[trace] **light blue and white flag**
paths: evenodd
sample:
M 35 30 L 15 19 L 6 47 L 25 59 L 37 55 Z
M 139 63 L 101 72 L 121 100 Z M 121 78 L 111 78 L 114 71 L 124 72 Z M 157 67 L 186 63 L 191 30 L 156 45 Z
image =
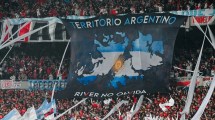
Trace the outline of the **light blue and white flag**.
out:
M 46 114 L 47 113 L 52 110 L 50 109 L 53 109 L 55 114 L 57 111 L 55 99 L 54 98 L 51 102 L 46 105 L 42 111 L 42 113 Z
M 24 115 L 20 118 L 17 120 L 36 120 L 37 118 L 36 110 L 35 110 L 34 106 L 32 107 L 27 109 L 27 110 Z
M 44 113 L 42 112 L 48 104 L 49 104 L 47 100 L 45 99 L 41 105 L 36 111 L 36 112 L 38 119 L 42 119 L 44 117 Z
M 45 113 L 46 113 L 50 111 L 52 108 L 54 111 L 54 113 L 58 113 L 57 112 L 56 102 L 54 98 L 46 107 L 45 111 L 44 109 Z
M 20 118 L 21 116 L 17 109 L 15 108 L 9 112 L 2 120 L 15 120 Z

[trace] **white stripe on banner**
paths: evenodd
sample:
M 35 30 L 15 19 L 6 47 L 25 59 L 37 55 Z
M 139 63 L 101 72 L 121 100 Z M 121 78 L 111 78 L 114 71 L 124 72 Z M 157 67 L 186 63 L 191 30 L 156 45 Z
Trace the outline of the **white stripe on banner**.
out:
M 68 109 L 66 111 L 59 115 L 54 118 L 54 120 L 58 119 L 59 118 L 68 112 L 72 109 L 74 108 L 86 100 L 88 98 L 85 98 L 83 99 L 75 105 Z
M 55 21 L 49 21 L 49 24 L 53 23 L 53 24 L 49 26 L 49 34 L 52 42 L 55 38 L 55 35 L 56 23 Z
M 4 20 L 3 28 L 2 32 L 1 41 L 0 43 L 2 44 L 4 42 L 8 42 L 10 39 L 10 35 L 12 31 L 11 31 L 13 27 L 14 26 L 10 24 L 8 20 Z M 5 38 L 8 34 L 8 38 L 6 40 Z
M 215 86 L 215 77 L 214 75 L 213 80 L 211 84 L 207 94 L 202 103 L 198 110 L 194 116 L 191 120 L 200 120 L 200 118 L 202 115 L 211 97 L 211 96 L 213 93 Z
M 196 83 L 198 71 L 199 71 L 199 67 L 201 59 L 203 49 L 205 38 L 205 36 L 202 44 L 201 49 L 201 50 L 198 57 L 197 63 L 195 67 L 193 75 L 190 81 L 191 81 L 190 84 L 188 93 L 186 101 L 185 106 L 182 112 L 181 111 L 182 116 L 186 114 L 184 113 L 189 114 L 191 102 L 192 102 L 194 91 Z M 205 32 L 206 34 L 206 31 Z
M 5 20 L 4 19 L 3 23 L 2 27 L 3 26 L 1 31 L 2 33 L 1 32 L 1 37 L 0 44 L 3 42 L 6 34 L 6 27 L 8 23 L 8 22 L 9 21 Z
M 100 120 L 105 120 L 106 119 L 116 111 L 117 111 L 122 104 L 127 104 L 129 102 L 124 100 L 121 101 L 115 105 L 105 117 Z

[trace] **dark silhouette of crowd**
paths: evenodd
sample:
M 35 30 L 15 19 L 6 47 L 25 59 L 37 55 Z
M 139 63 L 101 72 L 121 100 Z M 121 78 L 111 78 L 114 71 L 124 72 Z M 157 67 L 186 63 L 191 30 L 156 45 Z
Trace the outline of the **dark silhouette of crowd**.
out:
M 112 15 L 123 14 L 147 13 L 152 12 L 164 12 L 180 10 L 189 10 L 208 9 L 212 9 L 214 8 L 215 0 L 1 0 L 0 5 L 0 19 L 7 18 L 22 18 L 49 17 L 53 17 L 51 16 L 60 17 L 65 17 L 69 15 L 88 16 L 96 16 L 106 14 Z
M 178 78 L 179 77 L 186 77 L 190 78 L 192 76 L 192 72 L 186 72 L 185 70 L 190 70 L 190 71 L 194 70 L 200 50 L 201 49 L 191 49 L 193 48 L 186 50 L 185 49 L 175 50 L 175 57 L 173 57 L 173 66 L 180 68 L 180 69 L 172 69 L 172 77 Z M 211 76 L 215 75 L 215 60 L 214 56 L 215 54 L 213 48 L 206 48 L 203 50 L 203 54 L 201 60 L 199 71 L 201 72 L 200 75 L 203 76 Z M 179 70 L 181 69 L 185 69 L 183 70 Z
M 5 59 L 0 66 L 0 79 L 12 79 L 17 80 L 38 79 L 47 80 L 60 79 L 65 80 L 67 77 L 69 66 L 69 49 L 63 61 L 63 62 L 62 66 L 58 74 L 58 71 L 60 64 L 63 52 L 66 45 L 65 43 L 36 43 L 28 43 L 26 44 L 24 43 L 19 46 L 21 44 L 15 44 L 10 53 Z M 1 50 L 0 58 L 2 59 L 9 48 Z

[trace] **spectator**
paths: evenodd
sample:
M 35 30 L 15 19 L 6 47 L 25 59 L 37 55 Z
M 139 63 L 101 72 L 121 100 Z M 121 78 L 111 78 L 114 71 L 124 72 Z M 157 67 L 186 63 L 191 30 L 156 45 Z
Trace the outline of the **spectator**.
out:
M 128 96 L 122 96 L 119 98 L 112 98 L 112 101 L 108 104 L 104 104 L 102 100 L 93 99 L 89 99 L 80 105 L 75 109 L 73 109 L 68 113 L 59 119 L 71 119 L 69 118 L 78 119 L 92 119 L 103 118 L 119 101 L 124 99 L 129 101 L 129 103 L 120 107 L 119 110 L 121 114 L 120 117 L 125 119 L 127 111 L 129 112 L 133 105 L 133 103 L 137 102 L 138 95 L 134 96 L 126 95 Z M 151 94 L 146 94 L 144 97 L 143 102 L 140 109 L 137 114 L 132 119 L 141 119 L 150 114 L 165 118 L 170 117 L 176 118 L 179 111 L 183 109 L 185 103 L 184 98 L 186 98 L 187 92 L 182 88 L 177 88 L 172 87 L 171 96 L 175 101 L 175 105 L 168 110 L 167 112 L 163 112 L 159 106 L 159 103 L 163 103 L 169 100 L 169 95 L 163 93 Z M 40 106 L 46 97 L 50 102 L 51 91 L 46 94 L 46 91 L 38 91 L 16 90 L 0 90 L 0 117 L 5 115 L 11 110 L 15 107 L 19 110 L 19 112 L 23 115 L 30 106 L 34 105 L 36 109 Z M 194 96 L 189 116 L 186 117 L 189 119 L 195 114 L 199 107 L 208 90 L 208 87 L 197 87 L 195 91 L 195 96 Z M 78 102 L 80 99 L 62 99 L 57 101 L 57 108 L 58 114 L 62 113 Z M 215 94 L 213 94 L 205 112 L 201 119 L 215 119 L 214 111 L 215 112 L 214 108 Z M 118 112 L 116 112 L 111 116 L 113 120 L 119 118 Z
M 54 0 L 54 2 L 49 0 L 37 0 L 36 2 L 33 0 L 27 0 L 23 1 L 23 0 L 18 1 L 14 0 L 15 1 L 7 2 L 3 1 L 1 6 L 0 7 L 0 18 L 4 18 L 33 17 L 48 17 L 52 16 L 61 17 L 65 17 L 68 15 L 88 16 L 92 16 L 106 14 L 116 15 L 119 14 L 141 13 L 150 12 L 157 12 L 181 10 L 208 9 L 208 8 L 212 9 L 214 8 L 213 3 L 214 5 L 214 0 L 200 1 L 195 1 L 189 0 L 191 1 L 183 0 L 178 1 L 174 0 L 170 0 L 166 1 L 166 0 L 161 1 L 151 0 L 150 1 L 146 0 L 131 1 L 119 0 L 114 2 L 113 0 L 105 0 L 101 1 L 93 0 L 87 0 L 83 2 L 82 0 L 65 1 L 61 0 Z

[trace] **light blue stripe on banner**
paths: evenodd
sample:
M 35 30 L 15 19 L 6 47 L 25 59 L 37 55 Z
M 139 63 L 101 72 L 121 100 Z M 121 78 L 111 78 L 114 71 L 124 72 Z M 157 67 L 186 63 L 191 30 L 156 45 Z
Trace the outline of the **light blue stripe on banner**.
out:
M 170 13 L 178 15 L 191 16 L 214 16 L 215 14 L 215 9 L 202 9 L 198 10 L 189 10 L 175 11 L 170 11 Z
M 112 81 L 111 79 L 110 82 L 106 85 L 110 87 L 111 87 L 111 86 L 115 88 L 116 89 L 118 88 L 118 84 L 123 85 L 121 86 L 126 86 L 126 81 L 127 83 L 126 79 L 129 80 L 139 80 L 144 78 L 144 76 L 128 76 L 124 77 L 126 76 L 123 76 L 119 77 L 113 77 Z M 93 83 L 97 78 L 97 76 L 85 76 L 87 77 L 78 78 L 78 81 L 82 84 L 87 86 L 88 85 L 91 83 Z

